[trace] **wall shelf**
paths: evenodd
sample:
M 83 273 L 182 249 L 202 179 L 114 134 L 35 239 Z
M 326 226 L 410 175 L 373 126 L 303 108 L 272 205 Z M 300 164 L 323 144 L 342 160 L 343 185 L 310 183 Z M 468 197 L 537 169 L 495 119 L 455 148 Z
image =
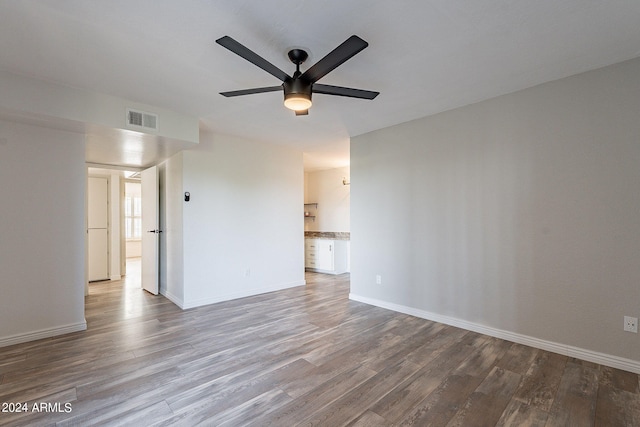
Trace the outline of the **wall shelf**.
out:
M 314 207 L 316 211 L 318 207 L 318 203 L 304 203 L 305 209 L 304 214 L 304 218 L 307 219 L 307 218 L 311 219 L 315 222 L 316 215 L 312 215 L 312 212 L 306 210 L 306 207 Z

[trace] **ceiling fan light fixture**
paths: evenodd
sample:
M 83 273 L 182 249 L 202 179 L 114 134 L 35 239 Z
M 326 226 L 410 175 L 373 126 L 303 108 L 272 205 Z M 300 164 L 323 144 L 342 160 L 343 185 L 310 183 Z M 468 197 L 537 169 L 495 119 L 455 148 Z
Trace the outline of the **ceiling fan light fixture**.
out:
M 348 39 L 326 55 L 303 73 L 300 70 L 300 65 L 308 59 L 308 55 L 305 50 L 297 48 L 291 49 L 287 54 L 289 58 L 296 66 L 296 72 L 291 76 L 232 38 L 228 36 L 223 36 L 215 42 L 282 81 L 282 86 L 259 87 L 258 88 L 221 92 L 224 97 L 231 97 L 283 90 L 285 107 L 294 111 L 296 116 L 308 115 L 309 109 L 312 105 L 312 92 L 330 95 L 373 100 L 379 93 L 365 90 L 321 84 L 316 84 L 319 80 L 368 46 L 368 43 L 356 35 L 351 35 Z
M 284 105 L 288 108 L 294 111 L 301 111 L 309 109 L 312 105 L 311 101 L 310 96 L 304 93 L 292 93 L 290 94 L 285 94 Z

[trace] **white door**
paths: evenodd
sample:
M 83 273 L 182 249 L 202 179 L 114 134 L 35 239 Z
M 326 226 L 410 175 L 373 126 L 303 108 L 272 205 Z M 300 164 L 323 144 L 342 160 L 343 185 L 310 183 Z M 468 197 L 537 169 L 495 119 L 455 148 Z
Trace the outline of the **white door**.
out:
M 161 231 L 159 228 L 159 180 L 156 166 L 141 171 L 142 224 L 142 247 L 141 278 L 142 288 L 157 296 L 159 288 L 159 234 Z
M 108 187 L 106 178 L 96 177 L 88 177 L 88 184 L 87 192 L 88 204 L 87 218 L 88 248 L 88 281 L 109 280 L 108 261 Z

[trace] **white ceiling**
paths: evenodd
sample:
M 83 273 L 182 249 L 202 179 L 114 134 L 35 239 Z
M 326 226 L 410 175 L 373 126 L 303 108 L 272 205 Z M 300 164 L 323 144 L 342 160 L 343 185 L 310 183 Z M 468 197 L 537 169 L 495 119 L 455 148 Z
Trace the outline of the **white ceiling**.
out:
M 348 140 L 353 136 L 639 56 L 640 50 L 640 0 L 412 0 L 392 1 L 350 0 L 346 1 L 246 0 L 0 0 L 0 69 L 198 116 L 204 129 L 294 146 L 306 152 L 307 167 L 328 167 L 348 164 Z M 322 79 L 321 83 L 380 91 L 380 95 L 373 101 L 316 95 L 309 116 L 296 117 L 282 105 L 282 93 L 276 92 L 233 98 L 223 98 L 218 92 L 280 84 L 277 79 L 213 42 L 224 34 L 232 37 L 290 74 L 295 70 L 285 55 L 291 47 L 304 47 L 310 54 L 308 67 L 354 33 L 369 42 L 369 47 Z

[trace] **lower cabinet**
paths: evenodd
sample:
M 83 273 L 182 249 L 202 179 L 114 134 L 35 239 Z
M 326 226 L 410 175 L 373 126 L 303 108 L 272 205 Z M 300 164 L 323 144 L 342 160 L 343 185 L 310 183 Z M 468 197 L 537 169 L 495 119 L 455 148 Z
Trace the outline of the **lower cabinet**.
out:
M 341 240 L 315 239 L 310 238 L 305 240 L 305 269 L 312 271 L 331 274 L 341 274 L 347 272 L 347 241 Z

